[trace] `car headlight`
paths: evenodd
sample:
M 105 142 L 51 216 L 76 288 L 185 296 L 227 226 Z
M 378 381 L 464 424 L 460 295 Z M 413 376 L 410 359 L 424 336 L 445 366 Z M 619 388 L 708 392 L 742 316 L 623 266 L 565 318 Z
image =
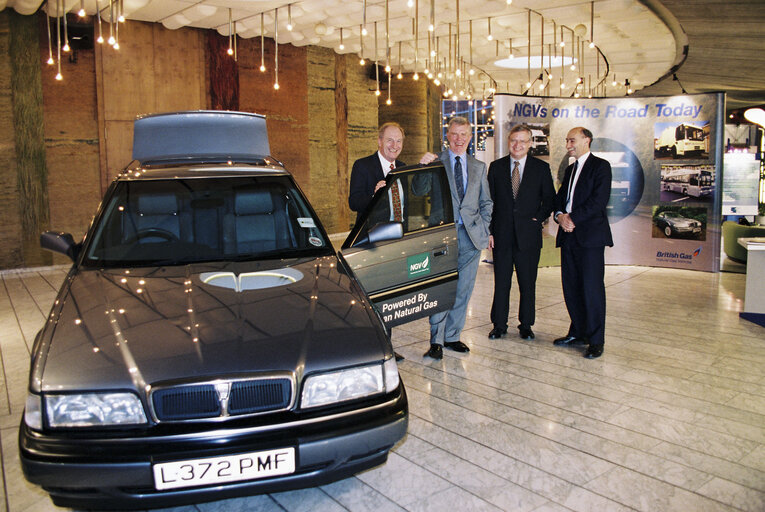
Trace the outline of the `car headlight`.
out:
M 391 358 L 384 363 L 352 368 L 309 376 L 305 381 L 301 399 L 301 408 L 307 408 L 316 407 L 396 390 L 399 384 L 399 377 L 395 358 Z
M 108 393 L 99 393 L 52 395 L 45 395 L 45 409 L 49 427 L 82 427 L 103 426 L 147 423 L 147 419 L 139 398 L 135 394 L 124 392 L 112 392 Z
M 39 395 L 29 393 L 27 397 L 25 407 L 24 416 L 24 420 L 27 426 L 32 429 L 38 430 L 42 430 L 41 400 Z

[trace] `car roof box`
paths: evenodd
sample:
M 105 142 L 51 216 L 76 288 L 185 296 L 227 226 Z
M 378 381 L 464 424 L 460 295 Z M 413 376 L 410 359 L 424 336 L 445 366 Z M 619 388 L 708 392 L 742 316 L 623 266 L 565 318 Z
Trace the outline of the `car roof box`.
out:
M 140 116 L 134 121 L 133 159 L 145 164 L 151 162 L 238 161 L 248 162 L 269 157 L 270 151 L 265 116 L 246 112 L 200 110 L 180 112 L 152 114 Z

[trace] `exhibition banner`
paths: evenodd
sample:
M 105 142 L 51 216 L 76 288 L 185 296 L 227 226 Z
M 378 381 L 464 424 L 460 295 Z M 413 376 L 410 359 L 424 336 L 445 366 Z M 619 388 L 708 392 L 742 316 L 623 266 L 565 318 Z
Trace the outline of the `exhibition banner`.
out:
M 496 159 L 508 154 L 507 137 L 510 129 L 517 124 L 527 124 L 532 130 L 531 154 L 548 162 L 557 189 L 569 164 L 574 161 L 566 153 L 565 138 L 569 130 L 580 125 L 593 132 L 592 153 L 611 162 L 612 172 L 611 198 L 607 209 L 615 246 L 606 250 L 606 262 L 610 264 L 628 264 L 714 271 L 719 270 L 720 248 L 721 198 L 724 109 L 724 93 L 663 97 L 634 97 L 587 99 L 534 97 L 499 94 L 494 95 L 495 122 L 494 145 Z M 553 252 L 557 224 L 550 219 L 545 226 L 542 264 L 559 264 L 559 256 Z

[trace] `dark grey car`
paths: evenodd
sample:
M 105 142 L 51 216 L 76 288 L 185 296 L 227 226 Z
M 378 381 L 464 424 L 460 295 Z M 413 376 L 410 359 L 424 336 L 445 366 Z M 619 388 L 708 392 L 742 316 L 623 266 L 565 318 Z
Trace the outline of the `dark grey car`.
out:
M 406 168 L 391 174 L 387 180 L 403 184 L 406 215 L 403 223 L 379 217 L 388 192 L 381 190 L 340 251 L 335 253 L 321 224 L 289 173 L 269 155 L 264 117 L 246 113 L 192 112 L 149 116 L 135 121 L 134 162 L 113 181 L 83 242 L 75 243 L 70 235 L 49 232 L 40 237 L 43 247 L 70 255 L 74 263 L 33 346 L 27 404 L 19 435 L 21 462 L 26 478 L 48 490 L 56 504 L 84 508 L 124 508 L 165 506 L 323 484 L 384 462 L 390 449 L 406 434 L 408 414 L 406 394 L 399 377 L 388 328 L 450 307 L 456 284 L 456 240 L 447 184 L 442 166 Z
M 669 211 L 663 211 L 656 215 L 654 221 L 658 228 L 663 232 L 666 237 L 687 236 L 696 236 L 700 235 L 702 229 L 702 225 L 700 221 L 688 218 L 677 212 Z

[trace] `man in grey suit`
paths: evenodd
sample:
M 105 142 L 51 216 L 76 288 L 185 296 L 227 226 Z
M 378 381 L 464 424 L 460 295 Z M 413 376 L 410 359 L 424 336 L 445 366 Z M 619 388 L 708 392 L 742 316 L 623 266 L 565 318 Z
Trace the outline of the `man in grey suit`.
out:
M 469 121 L 462 117 L 453 117 L 448 121 L 447 136 L 449 148 L 438 155 L 431 153 L 425 154 L 419 163 L 426 164 L 439 158 L 445 166 L 450 187 L 458 239 L 458 282 L 455 302 L 450 310 L 438 313 L 430 317 L 430 348 L 425 356 L 441 360 L 443 347 L 460 352 L 468 352 L 469 348 L 459 339 L 464 326 L 468 304 L 475 284 L 482 249 L 487 248 L 489 243 L 489 228 L 493 205 L 487 180 L 485 164 L 466 153 L 471 139 L 472 133 Z

